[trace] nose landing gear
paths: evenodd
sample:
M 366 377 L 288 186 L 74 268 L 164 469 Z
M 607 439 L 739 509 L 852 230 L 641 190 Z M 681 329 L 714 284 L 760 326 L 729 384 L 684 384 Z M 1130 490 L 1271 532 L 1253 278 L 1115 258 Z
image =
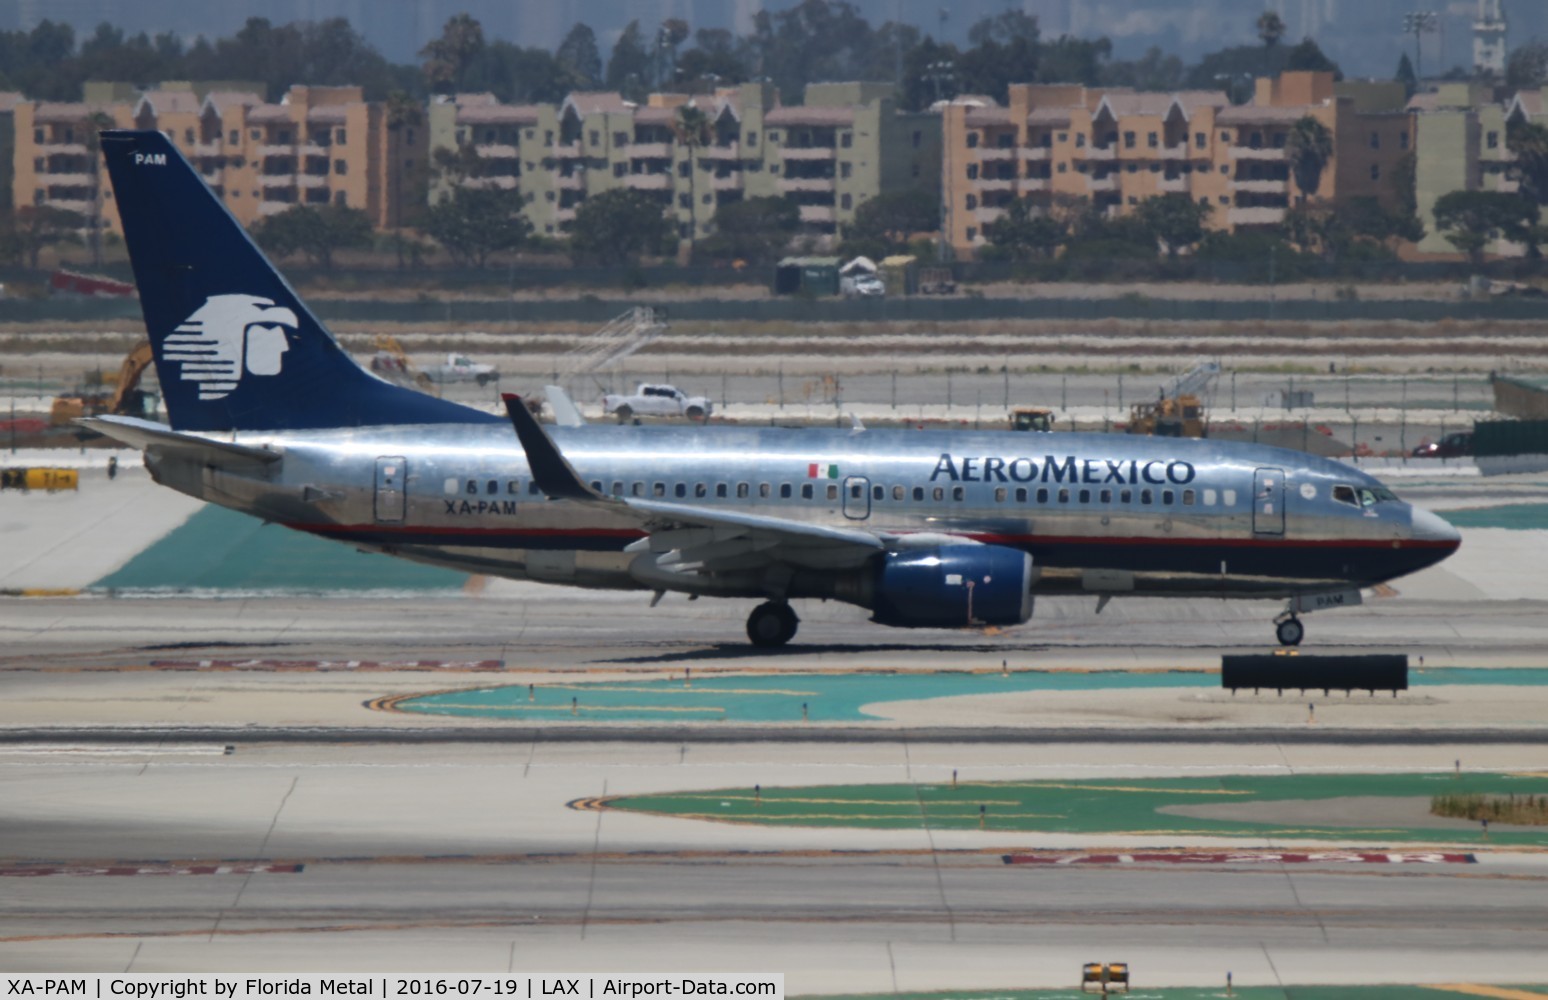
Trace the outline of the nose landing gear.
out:
M 1287 612 L 1276 620 L 1276 635 L 1280 644 L 1286 646 L 1298 646 L 1304 637 L 1304 626 L 1293 612 Z
M 785 645 L 796 633 L 799 620 L 788 604 L 783 602 L 769 601 L 755 607 L 747 620 L 746 630 L 751 643 L 761 648 L 777 648 Z

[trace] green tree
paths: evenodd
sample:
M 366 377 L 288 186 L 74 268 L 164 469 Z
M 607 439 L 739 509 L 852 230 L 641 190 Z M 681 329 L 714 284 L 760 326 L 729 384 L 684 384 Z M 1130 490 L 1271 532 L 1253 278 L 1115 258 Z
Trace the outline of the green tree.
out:
M 609 89 L 622 93 L 635 100 L 644 94 L 650 74 L 651 62 L 650 55 L 643 40 L 639 21 L 630 22 L 620 35 L 611 52 L 606 68 L 606 84 Z
M 433 92 L 452 93 L 462 89 L 462 81 L 469 68 L 485 49 L 485 39 L 481 24 L 468 13 L 460 13 L 446 21 L 440 37 L 429 42 L 419 53 L 424 60 L 423 71 L 427 83 Z
M 1286 31 L 1286 27 L 1280 15 L 1274 11 L 1264 11 L 1257 19 L 1255 27 L 1257 33 L 1265 48 L 1273 48 L 1281 39 Z
M 439 243 L 460 264 L 484 268 L 493 254 L 519 250 L 531 238 L 532 226 L 523 213 L 521 197 L 517 191 L 494 188 L 476 188 L 459 186 L 436 202 L 426 213 L 423 230 Z
M 1303 203 L 1310 197 L 1315 197 L 1324 170 L 1334 153 L 1333 137 L 1329 129 L 1312 115 L 1305 115 L 1292 124 L 1286 147 L 1286 155 L 1293 176 L 1300 193 L 1299 201 Z
M 1520 189 L 1540 207 L 1548 203 L 1548 128 L 1541 124 L 1517 120 L 1509 125 L 1507 132 L 1507 145 L 1516 158 L 1516 166 L 1520 176 Z
M 900 252 L 914 236 L 922 233 L 937 234 L 941 224 L 940 196 L 935 192 L 921 189 L 911 189 L 879 195 L 861 203 L 845 234 L 848 239 L 871 241 L 881 244 L 887 252 Z
M 642 254 L 660 252 L 673 235 L 673 227 L 663 212 L 663 204 L 643 192 L 627 189 L 613 189 L 588 198 L 579 205 L 572 227 L 571 246 L 573 256 L 615 266 L 633 262 Z
M 1505 81 L 1508 90 L 1538 89 L 1548 83 L 1548 41 L 1535 40 L 1518 45 L 1511 50 L 1507 59 Z
M 1017 260 L 1053 257 L 1060 246 L 1071 237 L 1067 224 L 1045 213 L 1029 199 L 1015 199 L 1007 204 L 1001 217 L 985 226 L 984 235 L 995 256 Z
M 24 205 L 13 212 L 11 245 L 18 257 L 25 257 L 28 267 L 34 270 L 38 269 L 41 253 L 46 247 L 58 244 L 80 244 L 79 232 L 86 221 L 79 214 L 49 206 Z
M 369 244 L 372 230 L 369 218 L 364 211 L 346 206 L 328 204 L 319 206 L 297 205 L 262 220 L 254 227 L 253 236 L 261 246 L 280 256 L 301 253 L 323 270 L 331 270 L 335 251 Z
M 1478 191 L 1452 191 L 1436 201 L 1434 215 L 1437 228 L 1457 249 L 1466 253 L 1474 264 L 1482 263 L 1484 251 L 1492 241 L 1502 239 L 1525 244 L 1534 254 L 1539 237 L 1536 231 L 1539 214 L 1538 205 L 1522 194 Z
M 577 23 L 571 28 L 554 53 L 556 60 L 570 72 L 580 86 L 590 88 L 598 86 L 602 80 L 603 66 L 595 34 L 589 26 L 583 23 Z
M 1176 257 L 1180 249 L 1193 246 L 1203 239 L 1206 233 L 1206 223 L 1212 211 L 1212 205 L 1207 201 L 1197 201 L 1185 194 L 1173 193 L 1146 199 L 1139 205 L 1138 214 L 1141 221 L 1165 245 L 1168 257 Z
M 1411 97 L 1418 90 L 1419 82 L 1414 67 L 1405 51 L 1401 57 L 1393 79 L 1404 85 L 1406 96 Z
M 1037 19 L 1018 10 L 1006 10 L 997 15 L 983 18 L 971 27 L 968 38 L 973 47 L 961 53 L 956 62 L 961 87 L 964 92 L 990 95 L 1001 101 L 1007 100 L 1009 83 L 1037 80 L 1040 54 L 1039 31 Z
M 1425 231 L 1418 214 L 1417 185 L 1417 154 L 1411 151 L 1398 158 L 1391 175 L 1391 182 L 1395 193 L 1397 205 L 1391 214 L 1392 224 L 1392 235 L 1411 242 L 1417 242 L 1425 237 Z
M 1332 72 L 1338 77 L 1342 76 L 1339 66 L 1326 56 L 1314 40 L 1308 37 L 1290 49 L 1285 62 L 1285 69 L 1292 71 L 1307 71 Z
M 798 207 L 791 201 L 781 196 L 769 196 L 733 202 L 719 207 L 713 221 L 714 232 L 696 245 L 695 252 L 697 256 L 729 263 L 739 261 L 753 266 L 770 264 L 782 256 L 800 226 Z

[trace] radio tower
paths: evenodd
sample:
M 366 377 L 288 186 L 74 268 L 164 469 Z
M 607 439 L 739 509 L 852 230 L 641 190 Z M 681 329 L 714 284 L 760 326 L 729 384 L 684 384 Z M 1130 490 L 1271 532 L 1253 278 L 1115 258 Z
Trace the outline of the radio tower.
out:
M 1474 70 L 1475 74 L 1503 78 L 1506 66 L 1506 45 L 1507 23 L 1502 7 L 1502 0 L 1478 0 L 1478 14 L 1473 26 L 1473 46 Z

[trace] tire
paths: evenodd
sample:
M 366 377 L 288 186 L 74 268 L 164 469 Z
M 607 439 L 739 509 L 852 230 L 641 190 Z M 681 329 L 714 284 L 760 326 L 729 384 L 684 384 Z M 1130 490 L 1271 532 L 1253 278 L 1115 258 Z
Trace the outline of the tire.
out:
M 703 422 L 706 418 L 706 414 L 703 408 L 696 405 L 687 407 L 685 411 L 685 415 L 689 420 L 697 422 Z
M 633 417 L 633 411 L 631 407 L 626 404 L 620 406 L 614 411 L 618 421 L 621 425 L 630 423 Z
M 785 646 L 795 634 L 799 620 L 788 604 L 770 601 L 757 606 L 749 615 L 746 628 L 749 639 L 755 647 L 771 649 Z
M 477 384 L 481 387 L 487 386 L 492 379 L 491 375 L 483 374 L 479 374 L 476 378 Z
M 1298 646 L 1304 637 L 1304 626 L 1295 616 L 1278 623 L 1276 630 L 1276 635 L 1280 644 L 1286 646 Z

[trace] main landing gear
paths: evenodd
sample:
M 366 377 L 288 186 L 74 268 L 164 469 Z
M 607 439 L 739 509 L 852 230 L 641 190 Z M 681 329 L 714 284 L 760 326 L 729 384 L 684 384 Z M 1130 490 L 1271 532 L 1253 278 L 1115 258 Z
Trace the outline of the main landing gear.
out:
M 769 601 L 758 606 L 750 613 L 746 627 L 747 634 L 753 645 L 763 648 L 775 648 L 783 646 L 796 634 L 799 620 L 788 604 L 783 602 Z
M 1305 630 L 1303 625 L 1294 613 L 1287 613 L 1276 621 L 1276 635 L 1280 644 L 1286 646 L 1298 646 L 1303 639 Z

